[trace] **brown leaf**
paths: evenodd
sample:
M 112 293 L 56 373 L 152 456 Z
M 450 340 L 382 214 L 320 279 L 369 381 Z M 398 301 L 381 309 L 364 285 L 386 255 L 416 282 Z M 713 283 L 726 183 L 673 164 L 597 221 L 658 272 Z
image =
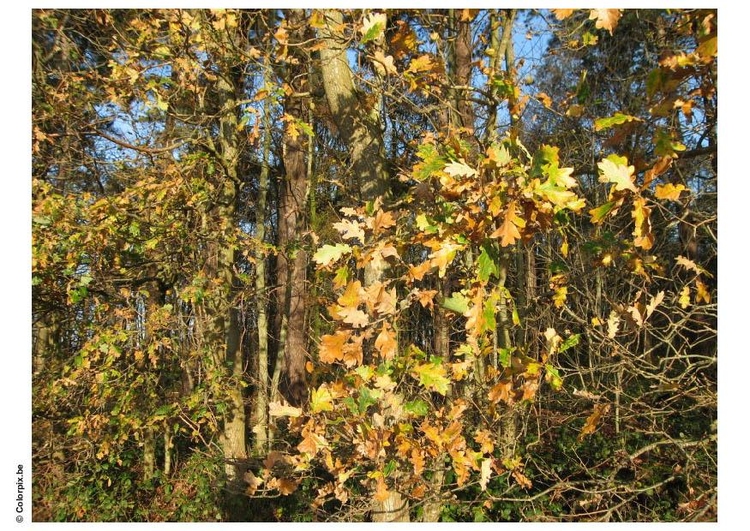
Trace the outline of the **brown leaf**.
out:
M 596 404 L 592 413 L 587 419 L 577 439 L 581 442 L 587 436 L 595 433 L 598 424 L 603 416 L 607 414 L 610 408 L 610 404 Z

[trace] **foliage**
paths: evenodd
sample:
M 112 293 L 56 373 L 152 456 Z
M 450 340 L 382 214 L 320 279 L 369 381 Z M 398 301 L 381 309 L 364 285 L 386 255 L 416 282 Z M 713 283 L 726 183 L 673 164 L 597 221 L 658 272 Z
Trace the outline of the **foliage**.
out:
M 38 10 L 33 11 L 32 229 L 34 502 L 36 519 L 50 521 L 378 520 L 380 508 L 398 500 L 406 517 L 428 521 L 695 521 L 716 520 L 716 273 L 716 11 L 707 10 L 292 10 Z M 525 33 L 544 59 L 525 61 L 517 36 Z

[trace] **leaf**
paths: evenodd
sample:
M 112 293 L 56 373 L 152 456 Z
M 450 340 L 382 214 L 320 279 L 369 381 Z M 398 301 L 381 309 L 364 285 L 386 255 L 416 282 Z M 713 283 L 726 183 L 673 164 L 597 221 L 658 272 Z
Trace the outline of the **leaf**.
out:
M 278 402 L 270 402 L 269 405 L 269 415 L 273 417 L 299 417 L 302 413 L 302 409 Z
M 340 259 L 343 255 L 351 253 L 352 249 L 348 244 L 338 244 L 334 245 L 326 244 L 316 251 L 313 256 L 313 260 L 319 265 L 325 267 L 334 262 Z
M 706 285 L 700 278 L 697 278 L 695 282 L 696 288 L 696 294 L 695 299 L 696 303 L 702 301 L 708 304 L 711 302 L 711 294 Z
M 547 94 L 543 92 L 538 92 L 535 97 L 538 101 L 543 104 L 546 108 L 551 109 L 552 107 L 552 103 L 553 103 L 551 99 Z
M 381 356 L 384 360 L 390 360 L 397 354 L 397 343 L 395 335 L 392 331 L 390 326 L 387 322 L 383 322 L 381 330 L 375 341 L 375 347 L 379 352 Z
M 592 413 L 587 419 L 578 437 L 578 441 L 583 441 L 585 437 L 594 433 L 602 417 L 607 414 L 610 408 L 610 404 L 596 404 Z
M 422 364 L 416 367 L 412 370 L 412 374 L 417 376 L 423 386 L 431 390 L 435 391 L 444 396 L 446 395 L 450 381 L 446 376 L 447 372 L 439 358 L 429 363 Z
M 612 34 L 621 16 L 621 9 L 592 9 L 590 13 L 589 20 L 596 20 L 595 27 L 598 29 L 604 29 L 608 31 Z
M 415 416 L 426 416 L 429 411 L 429 407 L 427 403 L 420 399 L 404 403 L 403 410 Z
M 589 211 L 592 223 L 597 224 L 603 221 L 607 216 L 613 209 L 617 203 L 616 201 L 609 201 Z
M 477 171 L 467 165 L 465 162 L 461 161 L 462 162 L 452 162 L 446 165 L 443 171 L 449 175 L 453 177 L 473 177 L 477 176 Z
M 641 119 L 633 116 L 617 112 L 612 116 L 603 118 L 599 118 L 595 120 L 594 127 L 595 131 L 600 131 L 619 125 L 633 121 L 642 121 Z
M 576 10 L 572 9 L 552 9 L 552 11 L 557 19 L 560 20 L 564 20 L 564 19 L 569 17 Z
M 298 482 L 292 479 L 283 478 L 279 478 L 276 485 L 276 489 L 283 495 L 289 495 L 296 491 L 298 486 Z
M 377 50 L 373 56 L 375 63 L 376 70 L 377 68 L 381 75 L 398 75 L 398 71 L 394 63 L 394 59 L 391 55 L 385 56 L 381 50 Z
M 678 301 L 682 309 L 688 308 L 691 302 L 690 297 L 690 287 L 685 285 L 680 294 Z
M 656 295 L 652 297 L 650 301 L 646 307 L 646 319 L 651 315 L 656 308 L 663 300 L 665 296 L 665 292 L 660 290 Z
M 406 72 L 415 73 L 429 71 L 434 68 L 434 64 L 432 59 L 430 55 L 425 54 L 413 59 L 412 59 Z
M 669 200 L 674 201 L 678 201 L 682 191 L 686 190 L 685 185 L 679 184 L 668 183 L 663 185 L 657 185 L 655 189 L 655 197 L 658 199 Z
M 317 413 L 325 411 L 333 411 L 334 407 L 332 402 L 334 397 L 326 383 L 321 385 L 319 388 L 313 390 L 311 396 L 310 404 L 312 413 Z
M 637 192 L 637 188 L 635 187 L 633 175 L 635 170 L 634 166 L 627 166 L 627 159 L 612 155 L 598 163 L 600 173 L 599 182 L 608 183 L 615 183 L 614 189 L 617 191 L 629 190 L 633 192 Z
M 491 238 L 501 238 L 501 246 L 505 247 L 513 244 L 522 237 L 518 229 L 525 227 L 525 220 L 517 215 L 515 211 L 516 203 L 512 200 L 506 209 L 503 224 L 490 235 Z
M 608 338 L 613 339 L 616 335 L 619 329 L 620 317 L 618 313 L 614 310 L 612 310 L 607 321 L 607 334 Z
M 365 243 L 365 235 L 364 231 L 358 222 L 353 220 L 345 219 L 332 225 L 341 234 L 343 239 L 359 239 L 361 243 Z
M 565 306 L 565 302 L 567 297 L 567 292 L 568 290 L 566 286 L 561 286 L 556 289 L 554 294 L 552 297 L 555 307 L 559 308 L 563 308 Z
M 513 385 L 512 381 L 504 380 L 495 385 L 489 390 L 488 395 L 489 400 L 496 403 L 502 401 L 508 404 L 512 404 L 514 401 L 512 395 L 512 391 Z
M 332 335 L 324 335 L 322 336 L 319 348 L 319 360 L 324 363 L 334 363 L 338 361 L 342 361 L 344 357 L 344 346 L 350 337 L 351 333 L 347 331 L 337 331 Z
M 363 44 L 371 41 L 380 39 L 383 36 L 387 20 L 385 13 L 371 13 L 365 17 L 362 28 L 360 30 L 363 36 L 361 41 Z
M 494 260 L 487 251 L 487 249 L 482 245 L 482 251 L 478 259 L 478 276 L 481 282 L 485 283 L 488 282 L 490 275 L 498 276 L 498 267 Z
M 488 457 L 482 460 L 480 477 L 479 482 L 481 490 L 484 491 L 486 490 L 492 470 L 492 457 Z
M 651 209 L 645 205 L 645 199 L 641 197 L 637 197 L 633 202 L 633 210 L 631 214 L 635 222 L 635 226 L 633 232 L 635 246 L 647 250 L 653 246 L 654 240 L 654 236 L 651 229 L 650 213 Z
M 697 274 L 702 274 L 707 276 L 712 277 L 704 268 L 698 265 L 693 261 L 683 256 L 679 255 L 676 259 L 676 263 Z
M 373 496 L 374 500 L 380 502 L 384 502 L 390 498 L 391 494 L 387 487 L 384 478 L 382 474 L 380 474 L 377 479 L 377 483 L 376 490 Z

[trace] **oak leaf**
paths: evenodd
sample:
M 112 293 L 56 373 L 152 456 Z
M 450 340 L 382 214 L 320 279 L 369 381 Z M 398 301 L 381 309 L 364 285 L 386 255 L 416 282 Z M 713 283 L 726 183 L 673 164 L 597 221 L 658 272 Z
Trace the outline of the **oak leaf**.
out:
M 668 183 L 663 185 L 657 185 L 655 189 L 655 197 L 659 199 L 675 201 L 679 201 L 680 195 L 686 188 L 683 184 L 678 184 Z
M 463 161 L 458 162 L 452 162 L 446 165 L 443 171 L 449 175 L 453 177 L 473 177 L 477 176 L 477 171 L 469 166 Z
M 621 16 L 621 9 L 592 9 L 590 13 L 589 20 L 596 20 L 595 27 L 598 29 L 604 29 L 608 31 L 612 34 Z
M 327 266 L 341 258 L 343 255 L 351 253 L 352 249 L 348 244 L 338 244 L 334 245 L 326 244 L 316 251 L 313 256 L 313 261 L 324 267 Z
M 610 409 L 610 404 L 596 404 L 592 413 L 587 419 L 578 437 L 578 441 L 583 441 L 585 437 L 594 433 L 602 417 L 608 413 Z
M 380 332 L 375 341 L 375 347 L 378 351 L 384 360 L 390 360 L 397 354 L 397 343 L 394 332 L 393 334 L 389 324 L 384 321 Z
M 430 390 L 435 391 L 444 396 L 446 395 L 450 382 L 447 377 L 447 372 L 445 367 L 439 359 L 432 362 L 419 365 L 412 370 L 412 374 L 415 375 L 423 386 Z
M 611 156 L 598 163 L 600 175 L 599 182 L 606 183 L 614 183 L 614 191 L 620 191 L 629 190 L 633 192 L 637 192 L 634 182 L 634 166 L 627 166 L 627 160 L 623 157 Z
M 341 234 L 343 239 L 359 239 L 363 244 L 365 241 L 365 235 L 364 231 L 358 222 L 353 220 L 345 219 L 332 225 Z

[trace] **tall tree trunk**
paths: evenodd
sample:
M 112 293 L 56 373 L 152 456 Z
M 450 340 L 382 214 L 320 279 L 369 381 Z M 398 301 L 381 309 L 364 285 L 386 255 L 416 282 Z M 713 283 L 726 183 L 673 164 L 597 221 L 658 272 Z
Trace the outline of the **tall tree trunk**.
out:
M 305 300 L 307 255 L 301 243 L 301 237 L 305 228 L 305 207 L 309 182 L 305 158 L 309 139 L 297 124 L 305 120 L 307 99 L 299 96 L 308 91 L 307 72 L 308 57 L 299 45 L 304 41 L 307 27 L 304 11 L 296 9 L 287 11 L 286 20 L 288 27 L 290 60 L 286 66 L 285 82 L 294 91 L 283 101 L 287 120 L 283 138 L 282 155 L 285 172 L 280 188 L 279 243 L 278 278 L 282 285 L 283 304 L 281 309 L 286 317 L 286 335 L 284 343 L 285 396 L 292 405 L 301 405 L 307 397 L 307 386 L 305 368 L 307 346 L 306 342 L 305 317 L 306 309 Z
M 320 50 L 321 73 L 327 101 L 341 139 L 348 145 L 353 174 L 359 183 L 360 194 L 363 201 L 371 202 L 389 192 L 388 174 L 386 169 L 384 144 L 377 112 L 377 98 L 373 99 L 373 105 L 367 106 L 365 98 L 358 97 L 347 55 L 347 40 L 343 33 L 343 16 L 340 11 L 328 10 L 324 12 L 325 23 L 320 32 L 324 47 Z M 373 521 L 409 521 L 409 503 L 397 490 L 398 484 L 384 502 L 373 501 L 372 514 Z M 383 269 L 368 264 L 365 270 L 365 286 L 371 285 L 383 278 Z M 391 474 L 398 482 L 398 472 Z
M 211 231 L 216 231 L 216 241 L 209 243 L 209 278 L 213 278 L 217 288 L 210 302 L 208 346 L 215 361 L 215 368 L 222 376 L 224 389 L 216 390 L 228 400 L 227 409 L 223 416 L 221 443 L 226 463 L 225 470 L 229 484 L 241 480 L 240 463 L 247 458 L 246 437 L 246 418 L 243 393 L 244 361 L 240 346 L 239 321 L 237 310 L 233 308 L 235 252 L 231 239 L 224 231 L 233 226 L 236 215 L 236 202 L 240 151 L 239 147 L 238 126 L 237 80 L 226 76 L 233 76 L 234 72 L 230 69 L 216 81 L 220 111 L 218 145 L 221 165 L 225 171 L 216 204 L 216 216 Z
M 254 449 L 259 452 L 266 450 L 269 439 L 268 420 L 269 386 L 269 352 L 268 337 L 269 325 L 267 307 L 266 257 L 264 251 L 260 250 L 256 254 L 256 274 L 255 278 L 256 306 L 258 325 L 258 349 L 256 375 L 256 392 L 254 414 Z M 259 189 L 257 201 L 256 220 L 256 240 L 260 245 L 265 241 L 265 230 L 267 201 L 270 167 L 269 160 L 272 138 L 270 126 L 271 102 L 268 98 L 264 105 L 262 122 L 263 130 L 262 164 L 258 182 Z M 270 86 L 270 66 L 265 64 L 263 72 L 263 82 L 264 88 Z

